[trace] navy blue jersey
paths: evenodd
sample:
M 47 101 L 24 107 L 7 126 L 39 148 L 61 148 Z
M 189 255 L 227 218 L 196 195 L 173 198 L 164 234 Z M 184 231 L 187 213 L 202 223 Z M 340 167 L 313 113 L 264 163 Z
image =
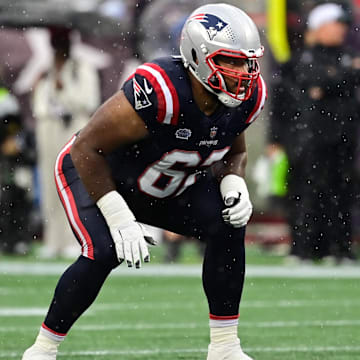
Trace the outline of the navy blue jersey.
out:
M 259 77 L 255 89 L 251 98 L 236 108 L 230 108 L 222 105 L 210 116 L 205 115 L 198 107 L 195 102 L 188 74 L 179 57 L 164 57 L 138 67 L 125 83 L 123 89 L 125 95 L 136 111 L 145 123 L 149 132 L 149 136 L 135 145 L 121 147 L 108 156 L 114 178 L 120 188 L 137 190 L 156 198 L 165 198 L 179 195 L 189 186 L 196 182 L 196 174 L 222 159 L 229 150 L 235 138 L 247 128 L 258 116 L 264 105 L 266 97 L 266 87 L 263 79 Z

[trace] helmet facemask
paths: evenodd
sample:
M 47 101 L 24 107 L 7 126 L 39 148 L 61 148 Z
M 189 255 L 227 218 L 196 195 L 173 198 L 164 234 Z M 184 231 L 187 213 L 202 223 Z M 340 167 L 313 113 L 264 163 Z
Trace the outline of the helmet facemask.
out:
M 190 15 L 183 28 L 180 43 L 180 51 L 184 65 L 205 88 L 216 96 L 221 103 L 228 107 L 237 107 L 244 101 L 250 98 L 256 85 L 260 70 L 258 60 L 263 54 L 264 49 L 261 43 L 258 30 L 252 19 L 245 13 L 237 7 L 226 4 L 207 4 L 198 8 Z M 217 56 L 227 60 L 217 62 Z
M 247 101 L 251 96 L 254 90 L 256 81 L 260 73 L 260 67 L 256 57 L 248 57 L 243 52 L 239 51 L 224 49 L 220 49 L 208 55 L 205 60 L 207 64 L 211 69 L 211 73 L 207 80 L 208 85 L 214 90 L 219 93 L 221 92 L 226 94 L 237 102 Z M 243 69 L 247 67 L 246 71 L 237 69 L 236 66 L 230 67 L 224 65 L 220 65 L 217 59 L 220 57 L 230 63 L 232 59 L 234 63 L 238 63 L 240 58 L 244 60 Z M 230 82 L 233 86 L 229 87 Z M 225 83 L 227 79 L 228 85 Z

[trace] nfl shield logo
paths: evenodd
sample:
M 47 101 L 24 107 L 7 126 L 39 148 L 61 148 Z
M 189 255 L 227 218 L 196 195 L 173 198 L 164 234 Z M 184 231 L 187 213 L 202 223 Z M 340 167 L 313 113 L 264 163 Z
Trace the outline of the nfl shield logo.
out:
M 214 128 L 213 126 L 210 130 L 210 138 L 213 139 L 214 139 L 217 134 L 218 128 L 214 126 Z

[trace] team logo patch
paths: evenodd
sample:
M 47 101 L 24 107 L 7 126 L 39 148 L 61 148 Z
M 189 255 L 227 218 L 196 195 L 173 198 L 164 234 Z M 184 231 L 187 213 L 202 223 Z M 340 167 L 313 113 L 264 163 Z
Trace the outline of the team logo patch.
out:
M 192 133 L 190 129 L 182 128 L 184 129 L 178 129 L 175 133 L 176 138 L 184 140 L 188 140 L 190 137 Z
M 225 28 L 228 24 L 217 16 L 210 14 L 196 14 L 191 18 L 197 20 L 204 26 L 207 31 L 210 40 L 213 40 L 215 36 Z
M 135 103 L 135 109 L 138 110 L 151 106 L 152 104 L 147 96 L 151 94 L 153 89 L 148 87 L 148 85 L 145 79 L 144 80 L 145 91 L 136 80 L 134 76 L 133 83 L 133 84 Z

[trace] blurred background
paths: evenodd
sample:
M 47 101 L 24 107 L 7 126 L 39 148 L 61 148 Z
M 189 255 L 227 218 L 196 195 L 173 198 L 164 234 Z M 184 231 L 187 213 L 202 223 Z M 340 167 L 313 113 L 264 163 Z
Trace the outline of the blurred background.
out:
M 360 239 L 359 177 L 360 165 L 358 113 L 360 109 L 360 95 L 358 89 L 360 62 L 360 0 L 330 2 L 309 0 L 234 0 L 225 2 L 238 6 L 247 12 L 258 26 L 266 52 L 261 61 L 262 72 L 268 87 L 268 102 L 261 116 L 247 131 L 249 160 L 247 180 L 255 209 L 247 230 L 248 258 L 250 262 L 263 263 L 357 265 Z M 178 42 L 182 26 L 189 13 L 199 5 L 216 1 L 184 0 L 76 0 L 1 0 L 0 8 L 0 258 L 7 259 L 19 257 L 51 259 L 74 258 L 79 255 L 79 248 L 69 229 L 53 183 L 53 168 L 57 153 L 72 134 L 85 125 L 96 108 L 119 89 L 126 78 L 140 63 L 168 54 L 178 54 Z M 157 262 L 200 262 L 203 246 L 175 234 L 152 229 L 161 242 L 160 247 L 152 252 Z M 316 12 L 316 6 L 331 5 Z M 327 26 L 335 22 L 336 30 Z

